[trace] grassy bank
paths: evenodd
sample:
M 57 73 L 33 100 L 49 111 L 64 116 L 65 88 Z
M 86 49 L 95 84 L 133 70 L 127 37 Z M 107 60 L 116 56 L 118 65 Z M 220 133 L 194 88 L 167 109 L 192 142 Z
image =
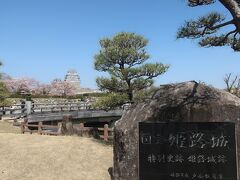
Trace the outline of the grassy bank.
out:
M 1 122 L 0 125 L 0 149 L 0 180 L 12 180 L 16 179 L 21 180 L 91 180 L 110 180 L 108 173 L 108 168 L 112 166 L 112 147 L 100 143 L 95 140 L 90 138 L 67 136 L 46 136 L 34 134 L 33 135 L 27 134 L 14 134 L 19 132 L 12 128 L 5 122 Z
M 6 121 L 1 121 L 0 119 L 0 133 L 15 133 L 19 134 L 20 132 L 20 127 L 17 127 L 11 125 L 13 124 Z

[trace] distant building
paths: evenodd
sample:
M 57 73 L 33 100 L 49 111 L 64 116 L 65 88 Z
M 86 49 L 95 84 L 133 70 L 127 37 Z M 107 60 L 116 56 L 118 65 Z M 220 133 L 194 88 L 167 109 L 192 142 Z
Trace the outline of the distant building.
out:
M 65 80 L 64 81 L 69 83 L 73 85 L 76 89 L 77 92 L 80 92 L 81 89 L 80 84 L 80 78 L 76 71 L 74 70 L 69 70 L 65 76 Z
M 76 89 L 77 94 L 93 93 L 100 92 L 99 90 L 92 89 L 88 88 L 84 88 L 80 86 L 80 77 L 76 71 L 72 69 L 70 70 L 69 70 L 65 76 L 65 77 L 64 81 L 69 83 L 73 85 Z

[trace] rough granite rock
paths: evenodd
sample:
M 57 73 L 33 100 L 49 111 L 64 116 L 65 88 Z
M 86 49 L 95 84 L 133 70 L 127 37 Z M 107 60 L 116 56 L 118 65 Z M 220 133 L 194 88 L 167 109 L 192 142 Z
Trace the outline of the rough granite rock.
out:
M 151 99 L 146 100 L 146 102 L 137 104 L 129 110 L 125 112 L 121 119 L 115 123 L 114 138 L 114 165 L 113 172 L 114 180 L 138 180 L 138 123 L 146 121 L 155 122 L 236 122 L 236 132 L 238 138 L 237 147 L 239 150 L 240 146 L 240 98 L 237 97 L 227 92 L 210 87 L 203 84 L 200 84 L 194 81 L 190 81 L 188 82 L 159 86 L 160 88 Z M 240 159 L 240 151 L 238 151 L 238 159 Z M 240 169 L 240 161 L 238 161 L 238 166 Z

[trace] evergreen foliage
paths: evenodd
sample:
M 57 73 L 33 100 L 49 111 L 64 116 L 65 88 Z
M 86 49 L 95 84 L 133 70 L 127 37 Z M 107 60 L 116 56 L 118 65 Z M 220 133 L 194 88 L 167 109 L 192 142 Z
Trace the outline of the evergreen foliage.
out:
M 12 104 L 10 100 L 8 98 L 10 94 L 9 93 L 5 84 L 3 83 L 5 82 L 0 81 L 0 107 L 6 106 L 10 106 Z M 1 61 L 0 64 L 1 67 L 3 65 Z M 1 80 L 1 75 L 0 78 Z
M 234 51 L 240 51 L 240 0 L 218 0 L 230 13 L 233 19 L 227 20 L 225 16 L 218 12 L 212 12 L 195 20 L 186 21 L 184 25 L 180 27 L 177 33 L 177 38 L 199 39 L 198 44 L 202 47 L 230 46 Z M 188 0 L 188 6 L 192 7 L 204 5 L 209 5 L 216 2 L 213 0 Z
M 133 99 L 134 92 L 142 90 L 152 86 L 153 82 L 153 78 L 157 77 L 162 74 L 166 72 L 169 66 L 161 63 L 146 63 L 147 60 L 149 60 L 150 56 L 146 51 L 146 47 L 149 42 L 144 37 L 134 33 L 122 32 L 117 34 L 112 38 L 107 38 L 100 40 L 101 49 L 99 53 L 95 55 L 95 60 L 94 65 L 96 70 L 103 72 L 107 72 L 109 75 L 109 77 L 98 77 L 96 81 L 99 88 L 104 91 L 121 94 L 118 102 L 122 102 L 124 94 L 127 94 L 127 101 L 132 103 Z M 116 94 L 111 94 L 111 97 L 114 97 L 112 101 L 116 100 L 115 98 Z M 108 98 L 109 101 L 111 98 Z

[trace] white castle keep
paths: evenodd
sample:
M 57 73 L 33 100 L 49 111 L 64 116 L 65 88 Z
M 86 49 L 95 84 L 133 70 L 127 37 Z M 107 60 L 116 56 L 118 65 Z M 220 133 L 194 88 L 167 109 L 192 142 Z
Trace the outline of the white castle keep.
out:
M 72 70 L 69 70 L 65 76 L 65 80 L 63 80 L 71 84 L 75 87 L 77 92 L 80 92 L 81 89 L 80 84 L 80 77 L 75 70 L 71 69 Z
M 76 71 L 72 69 L 70 70 L 69 70 L 65 76 L 64 82 L 65 81 L 73 85 L 76 89 L 77 94 L 91 93 L 100 92 L 100 91 L 88 88 L 84 88 L 80 86 L 80 77 Z

